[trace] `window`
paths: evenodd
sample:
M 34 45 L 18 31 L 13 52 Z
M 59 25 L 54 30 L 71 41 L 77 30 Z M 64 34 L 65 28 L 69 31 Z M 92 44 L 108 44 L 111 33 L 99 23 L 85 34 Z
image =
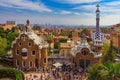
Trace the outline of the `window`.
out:
M 85 56 L 89 54 L 89 50 L 87 49 L 82 49 L 81 53 L 83 53 L 81 54 Z
M 24 48 L 22 50 L 22 55 L 23 57 L 27 57 L 27 50 L 28 49 Z
M 44 58 L 44 63 L 46 63 L 46 58 Z
M 32 67 L 32 61 L 30 61 L 29 66 Z
M 35 55 L 35 51 L 32 51 L 32 55 Z
M 20 65 L 19 64 L 19 60 L 16 60 L 16 66 Z
M 25 61 L 22 61 L 22 66 L 25 66 Z
M 29 41 L 28 45 L 31 46 L 32 45 Z
M 17 55 L 19 54 L 19 50 L 16 51 Z
M 20 47 L 22 45 L 20 41 L 19 44 Z

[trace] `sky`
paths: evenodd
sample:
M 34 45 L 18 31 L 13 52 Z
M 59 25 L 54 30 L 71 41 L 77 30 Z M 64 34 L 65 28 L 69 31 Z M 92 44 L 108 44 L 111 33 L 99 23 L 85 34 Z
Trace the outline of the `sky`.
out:
M 113 25 L 119 23 L 120 23 L 120 0 L 0 0 L 0 23 L 5 23 L 7 20 L 16 21 L 16 23 L 24 23 L 25 25 L 26 20 L 29 19 L 32 25 L 33 24 L 51 24 L 55 25 L 55 24 L 59 25 L 63 24 L 64 25 L 96 25 L 96 12 L 95 14 L 96 9 L 96 5 L 99 4 L 100 6 L 100 25 Z

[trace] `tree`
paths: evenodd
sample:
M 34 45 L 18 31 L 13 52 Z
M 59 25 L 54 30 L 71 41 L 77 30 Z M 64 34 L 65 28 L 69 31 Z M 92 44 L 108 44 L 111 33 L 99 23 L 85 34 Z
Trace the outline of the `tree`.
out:
M 110 45 L 109 43 L 103 43 L 102 52 L 104 56 L 107 52 L 108 52 Z
M 60 47 L 60 42 L 57 42 L 54 44 L 54 48 L 57 49 Z
M 10 68 L 0 68 L 0 79 L 5 78 L 9 78 L 13 80 L 24 80 L 24 76 L 22 72 L 16 69 Z
M 117 79 L 115 78 L 120 78 L 120 64 L 117 64 L 109 62 L 110 63 L 106 63 L 103 65 L 105 65 L 109 73 L 108 78 L 108 80 Z
M 6 29 L 5 31 L 1 26 L 0 28 L 0 54 L 4 54 L 11 49 L 12 40 L 13 42 L 17 36 L 18 38 L 19 33 L 14 30 L 16 30 L 20 29 L 17 27 L 13 27 L 12 30 Z
M 103 33 L 107 33 L 111 31 L 107 28 L 101 28 L 101 30 Z
M 89 30 L 86 28 L 85 28 L 80 32 L 77 34 L 81 37 L 83 34 L 88 35 L 89 35 Z
M 13 32 L 19 33 L 17 32 L 21 29 L 17 26 L 13 26 L 11 30 Z
M 94 65 L 88 68 L 88 80 L 120 80 L 120 64 L 110 63 L 112 62 L 108 62 L 103 64 Z
M 68 38 L 72 38 L 72 32 L 74 31 L 70 31 L 68 35 Z
M 65 38 L 60 38 L 59 41 L 61 43 L 66 43 L 67 41 L 67 39 Z
M 99 65 L 94 65 L 91 67 L 89 67 L 88 72 L 88 80 L 107 80 L 107 77 L 109 74 L 106 67 L 102 64 L 97 64 Z
M 0 55 L 4 55 L 6 52 L 7 45 L 7 41 L 6 38 L 0 38 Z
M 5 38 L 6 36 L 5 31 L 3 27 L 0 27 L 0 37 Z
M 103 58 L 103 62 L 115 62 L 116 57 L 116 53 L 113 46 L 113 42 L 111 41 L 109 49 L 106 54 L 104 54 Z
M 11 33 L 11 30 L 7 28 L 5 32 L 7 35 L 10 31 Z

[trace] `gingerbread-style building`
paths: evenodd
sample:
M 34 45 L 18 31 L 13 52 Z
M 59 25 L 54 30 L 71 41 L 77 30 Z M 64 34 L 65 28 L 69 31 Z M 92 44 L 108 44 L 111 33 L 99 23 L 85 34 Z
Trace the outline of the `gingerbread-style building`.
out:
M 38 36 L 33 32 L 32 31 L 30 27 L 29 21 L 28 19 L 24 30 L 21 34 L 20 34 L 18 38 L 15 38 L 17 39 L 13 42 L 12 46 L 13 54 L 14 63 L 14 67 L 19 68 L 23 67 L 24 68 L 35 68 L 42 67 L 46 67 L 48 63 L 47 49 L 48 45 L 42 38 L 43 37 Z
M 91 65 L 96 64 L 101 62 L 101 59 L 102 53 L 96 52 L 93 51 L 92 48 L 88 43 L 85 37 L 83 38 L 82 39 L 80 43 L 78 43 L 80 44 L 75 47 L 75 51 L 73 55 L 73 62 L 74 62 L 76 67 L 80 68 L 81 67 L 84 69 Z
M 103 44 L 102 40 L 103 42 L 103 40 L 101 32 L 99 25 L 100 17 L 99 5 L 97 5 L 96 16 L 96 30 L 94 35 L 93 36 L 94 40 L 93 38 L 93 45 L 90 46 L 87 42 L 86 37 L 85 39 L 85 35 L 83 35 L 83 37 L 80 43 L 81 44 L 79 44 L 75 47 L 75 51 L 73 55 L 73 61 L 75 64 L 75 66 L 79 68 L 80 67 L 84 68 L 84 69 L 91 65 L 96 64 L 101 62 L 102 53 L 101 52 Z

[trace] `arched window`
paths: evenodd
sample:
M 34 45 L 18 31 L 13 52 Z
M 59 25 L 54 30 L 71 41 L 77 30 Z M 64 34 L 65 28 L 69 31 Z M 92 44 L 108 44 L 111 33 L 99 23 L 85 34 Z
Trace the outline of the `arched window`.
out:
M 22 51 L 22 53 L 21 53 L 23 57 L 27 57 L 27 52 L 28 52 L 26 48 L 23 48 Z
M 81 54 L 85 56 L 89 54 L 89 50 L 85 48 L 86 49 L 82 49 L 81 52 Z

